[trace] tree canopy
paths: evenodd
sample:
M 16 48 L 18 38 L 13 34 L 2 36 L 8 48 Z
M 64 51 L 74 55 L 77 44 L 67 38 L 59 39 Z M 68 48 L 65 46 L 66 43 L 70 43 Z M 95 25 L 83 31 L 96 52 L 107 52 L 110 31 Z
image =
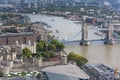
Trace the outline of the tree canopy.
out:
M 37 79 L 41 79 L 41 73 L 38 73 L 36 76 Z
M 0 77 L 4 77 L 4 73 L 0 71 Z
M 22 57 L 25 58 L 30 58 L 32 53 L 28 48 L 24 48 L 22 51 Z
M 72 61 L 70 60 L 76 61 L 77 65 L 81 67 L 82 66 L 89 61 L 84 57 L 78 54 L 73 53 L 75 52 L 70 52 L 68 55 L 68 61 Z
M 37 54 L 38 53 L 40 53 L 43 57 L 47 59 L 48 58 L 50 58 L 54 57 L 54 52 L 58 52 L 64 49 L 65 48 L 64 44 L 55 39 L 52 39 L 52 40 L 48 42 L 43 40 L 39 41 L 36 45 Z

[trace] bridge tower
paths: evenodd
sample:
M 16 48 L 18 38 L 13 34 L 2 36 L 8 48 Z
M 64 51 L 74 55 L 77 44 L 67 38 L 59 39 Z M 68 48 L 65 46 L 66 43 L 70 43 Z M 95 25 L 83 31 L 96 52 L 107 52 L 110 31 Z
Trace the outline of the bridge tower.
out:
M 113 37 L 113 26 L 111 22 L 108 22 L 108 29 L 109 27 L 108 31 L 105 42 L 103 43 L 113 45 L 114 44 Z
M 80 45 L 89 45 L 88 36 L 88 30 L 87 25 L 85 19 L 86 21 L 86 17 L 83 17 L 82 32 L 82 42 L 81 40 Z

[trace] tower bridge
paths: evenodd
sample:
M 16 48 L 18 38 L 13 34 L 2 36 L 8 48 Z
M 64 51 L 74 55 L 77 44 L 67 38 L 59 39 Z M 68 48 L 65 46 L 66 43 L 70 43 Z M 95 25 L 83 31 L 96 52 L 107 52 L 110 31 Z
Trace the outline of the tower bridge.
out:
M 81 40 L 73 40 L 74 41 L 70 40 L 62 41 L 65 43 L 79 42 L 81 46 L 82 45 L 88 45 L 95 42 L 103 42 L 104 44 L 108 44 L 112 45 L 119 42 L 120 44 L 120 36 L 116 33 L 113 31 L 115 30 L 113 24 L 115 24 L 109 21 L 107 23 L 107 28 L 93 28 L 96 29 L 99 31 L 99 30 L 108 32 L 106 33 L 106 37 L 103 39 L 95 39 L 89 40 L 88 37 L 89 31 L 88 30 L 88 26 L 86 22 L 85 21 L 85 17 L 83 20 L 82 26 L 82 30 L 79 32 L 73 37 L 71 38 L 73 39 L 75 37 L 80 35 L 81 32 Z M 113 39 L 113 35 L 119 37 L 119 39 Z
M 101 29 L 102 31 L 107 30 L 106 38 L 102 41 L 104 41 L 104 44 L 109 44 L 113 45 L 115 42 L 115 40 L 113 40 L 113 29 L 114 31 L 113 27 L 112 22 L 108 21 L 107 24 L 108 29 L 106 28 L 107 29 L 103 28 L 105 29 Z M 85 19 L 83 19 L 82 32 L 82 42 L 81 40 L 80 45 L 90 45 L 88 44 L 92 41 L 99 41 L 97 40 L 88 40 L 88 29 L 86 24 Z M 117 39 L 117 41 L 118 41 L 118 40 Z
M 100 30 L 105 31 L 103 30 L 107 31 L 106 36 L 107 37 L 103 40 L 101 41 L 104 41 L 104 44 L 111 44 L 111 45 L 115 44 L 115 42 L 116 40 L 113 40 L 113 29 L 114 31 L 113 27 L 114 29 L 112 22 L 108 21 L 107 24 L 107 28 L 103 28 Z M 88 28 L 86 24 L 85 19 L 83 19 L 82 32 L 82 42 L 81 40 L 80 45 L 89 45 L 91 41 L 100 41 L 98 40 L 88 40 Z M 118 40 L 116 41 L 120 41 L 120 40 Z M 99 30 L 99 29 L 98 28 L 98 30 Z

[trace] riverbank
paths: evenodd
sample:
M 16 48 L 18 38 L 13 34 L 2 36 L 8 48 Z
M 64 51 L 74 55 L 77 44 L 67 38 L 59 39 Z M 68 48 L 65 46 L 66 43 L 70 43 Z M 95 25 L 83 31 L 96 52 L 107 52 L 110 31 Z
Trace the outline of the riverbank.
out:
M 119 50 L 120 45 L 116 44 L 117 45 L 96 45 L 98 44 L 87 46 L 80 46 L 78 41 L 78 43 L 70 44 L 68 44 L 64 45 L 66 46 L 65 50 L 67 53 L 72 52 L 78 53 L 79 54 L 85 57 L 89 60 L 89 62 L 94 64 L 95 63 L 102 63 L 108 66 L 113 67 L 120 66 L 119 64 L 120 58 L 119 59 L 120 55 L 119 56 L 120 48 Z M 81 39 L 81 25 L 80 24 L 78 25 L 74 23 L 75 22 L 62 18 L 64 17 L 51 16 L 36 14 L 25 14 L 30 17 L 32 22 L 39 21 L 45 22 L 46 23 L 52 26 L 53 27 L 48 29 L 54 32 L 50 35 L 56 35 L 54 36 L 59 37 L 60 40 L 62 40 L 66 38 L 66 39 L 75 40 L 79 40 Z M 88 34 L 89 39 L 94 38 L 98 39 L 101 38 L 95 35 L 94 34 L 94 33 L 96 29 L 89 31 L 89 36 Z M 56 33 L 56 29 L 59 30 L 59 33 Z M 51 20 L 54 19 L 54 21 Z M 74 37 L 75 35 L 76 35 L 76 37 Z M 79 35 L 77 35 L 75 34 L 78 34 Z M 119 68 L 120 70 L 120 67 L 118 67 Z M 77 33 L 80 33 L 80 34 L 79 34 Z

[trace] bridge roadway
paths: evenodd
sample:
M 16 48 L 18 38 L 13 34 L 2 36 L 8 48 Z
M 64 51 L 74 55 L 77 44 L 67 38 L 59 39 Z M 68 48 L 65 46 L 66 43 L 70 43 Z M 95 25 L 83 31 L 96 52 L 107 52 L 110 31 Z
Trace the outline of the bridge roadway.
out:
M 107 41 L 107 39 L 95 39 L 97 40 L 93 39 L 95 40 L 86 40 L 91 44 L 105 44 L 103 43 Z M 77 40 L 69 41 L 65 40 L 67 41 L 64 40 L 63 41 L 59 41 L 66 44 L 77 43 L 79 43 L 83 41 L 81 40 Z M 119 43 L 120 45 L 120 39 L 114 39 L 112 40 L 116 43 Z

